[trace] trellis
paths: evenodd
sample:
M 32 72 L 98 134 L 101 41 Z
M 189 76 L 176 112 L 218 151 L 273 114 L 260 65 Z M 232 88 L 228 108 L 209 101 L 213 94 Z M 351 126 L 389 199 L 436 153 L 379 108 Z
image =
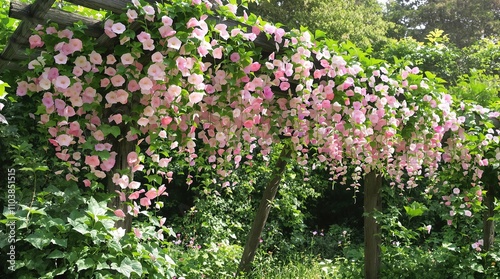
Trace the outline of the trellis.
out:
M 112 50 L 113 46 L 119 43 L 117 38 L 111 39 L 104 32 L 104 22 L 58 9 L 52 7 L 57 0 L 37 0 L 32 4 L 27 4 L 15 1 L 11 1 L 9 13 L 9 17 L 21 20 L 21 22 L 9 40 L 3 52 L 0 56 L 0 72 L 5 70 L 26 71 L 27 67 L 23 64 L 30 59 L 25 51 L 29 46 L 29 38 L 38 24 L 44 24 L 48 21 L 58 24 L 62 28 L 73 25 L 74 23 L 79 22 L 86 26 L 85 32 L 90 38 L 96 38 L 96 47 Z M 248 268 L 255 254 L 259 238 L 270 210 L 270 204 L 276 194 L 277 188 L 286 164 L 285 160 L 279 160 L 275 174 L 267 186 L 257 213 L 244 253 L 240 268 Z M 380 252 L 378 247 L 380 243 L 379 228 L 375 221 L 372 217 L 365 217 L 365 256 L 365 270 L 367 278 L 376 278 L 378 269 L 380 263 L 379 258 Z M 103 10 L 117 14 L 123 13 L 130 0 L 66 0 L 66 2 L 85 7 L 96 11 Z M 379 192 L 382 183 L 380 177 L 375 172 L 371 172 L 364 182 L 374 187 L 365 187 L 365 196 L 370 197 L 365 199 L 365 212 L 371 212 L 380 207 L 380 197 Z M 279 50 L 279 46 L 274 41 L 267 38 L 265 34 L 261 32 L 254 41 L 255 46 L 261 49 L 264 54 L 269 54 Z M 213 17 L 211 19 L 231 27 L 237 26 L 251 33 L 251 27 L 236 21 Z M 141 26 L 133 24 L 131 29 L 138 32 Z M 290 150 L 283 150 L 284 157 L 288 157 Z M 152 3 L 157 2 L 152 0 L 146 0 Z
M 9 17 L 21 20 L 21 22 L 9 40 L 3 52 L 0 56 L 0 72 L 6 69 L 13 70 L 27 70 L 21 65 L 29 58 L 24 50 L 29 48 L 28 40 L 32 33 L 34 28 L 39 24 L 44 24 L 48 21 L 56 23 L 62 28 L 70 26 L 79 21 L 86 26 L 85 32 L 89 37 L 96 38 L 96 46 L 110 49 L 117 43 L 117 39 L 110 39 L 104 32 L 104 22 L 91 18 L 58 9 L 52 7 L 56 0 L 37 0 L 32 4 L 27 4 L 16 1 L 11 1 L 9 13 Z M 97 11 L 102 10 L 118 14 L 123 13 L 127 5 L 131 1 L 123 0 L 108 0 L 104 1 L 94 0 L 67 0 L 67 2 Z M 276 50 L 276 45 L 267 38 L 264 34 L 260 34 L 254 42 L 259 47 L 265 52 L 271 53 Z M 229 20 L 213 17 L 217 22 L 226 24 L 228 27 L 239 26 L 250 30 L 251 28 L 233 20 Z M 153 3 L 157 1 L 147 0 Z M 136 32 L 140 27 L 136 26 Z

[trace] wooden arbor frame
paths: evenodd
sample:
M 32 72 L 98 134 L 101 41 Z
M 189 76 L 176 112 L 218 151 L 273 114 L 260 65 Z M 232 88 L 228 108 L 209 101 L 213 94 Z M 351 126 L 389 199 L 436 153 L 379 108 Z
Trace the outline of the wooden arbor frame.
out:
M 63 28 L 72 25 L 80 20 L 87 28 L 85 32 L 90 37 L 96 38 L 97 47 L 111 50 L 117 43 L 117 39 L 111 39 L 104 33 L 103 22 L 97 20 L 60 10 L 51 8 L 56 0 L 36 0 L 32 5 L 11 1 L 9 16 L 22 21 L 8 42 L 6 47 L 0 55 L 0 73 L 5 70 L 24 71 L 23 62 L 30 58 L 23 51 L 29 47 L 28 41 L 33 29 L 39 24 L 43 24 L 49 21 L 56 23 Z M 249 270 L 258 245 L 258 241 L 268 216 L 271 202 L 274 198 L 283 173 L 285 169 L 287 160 L 291 153 L 291 148 L 285 147 L 271 180 L 266 188 L 248 238 L 240 265 L 240 270 L 245 271 Z M 374 279 L 378 277 L 379 262 L 380 253 L 379 248 L 380 243 L 379 226 L 371 216 L 365 216 L 365 278 Z M 381 179 L 375 172 L 365 175 L 365 212 L 371 213 L 380 207 L 380 189 L 382 185 Z M 65 0 L 67 2 L 95 10 L 105 10 L 118 14 L 123 13 L 129 0 Z M 256 46 L 260 47 L 265 55 L 276 51 L 276 44 L 261 33 L 254 42 Z M 127 168 L 126 157 L 117 159 L 116 169 Z M 229 26 L 244 25 L 238 22 L 213 18 L 218 22 L 223 23 Z M 126 220 L 118 225 L 131 229 L 131 220 Z M 128 154 L 129 146 L 118 146 L 122 154 Z M 118 208 L 125 206 L 115 199 L 110 206 Z M 113 185 L 108 185 L 108 192 L 114 193 Z M 136 31 L 140 28 L 136 26 Z

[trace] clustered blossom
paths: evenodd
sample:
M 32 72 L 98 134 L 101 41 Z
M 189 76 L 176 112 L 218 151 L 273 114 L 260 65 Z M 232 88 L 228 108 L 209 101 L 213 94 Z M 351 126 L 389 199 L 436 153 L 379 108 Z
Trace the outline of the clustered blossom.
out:
M 122 191 L 118 191 L 121 200 L 130 202 L 129 212 L 114 211 L 119 218 L 127 214 L 137 215 L 141 207 L 150 208 L 152 200 L 165 193 L 165 186 L 145 189 L 140 183 L 116 172 L 115 165 L 118 156 L 126 156 L 131 174 L 140 171 L 157 174 L 170 181 L 174 175 L 168 166 L 174 154 L 179 154 L 191 168 L 206 166 L 216 169 L 220 177 L 226 177 L 234 167 L 249 163 L 258 150 L 264 157 L 270 154 L 273 145 L 287 137 L 293 144 L 296 158 L 300 165 L 327 166 L 334 180 L 345 177 L 349 165 L 355 165 L 355 187 L 362 174 L 374 170 L 384 170 L 397 186 L 404 187 L 402 176 L 433 175 L 445 156 L 458 156 L 450 150 L 443 153 L 442 141 L 445 133 L 459 131 L 464 121 L 453 112 L 451 96 L 441 92 L 414 67 L 394 67 L 384 64 L 370 65 L 329 48 L 327 42 L 314 40 L 309 32 L 289 32 L 266 23 L 255 23 L 247 29 L 214 22 L 208 16 L 213 15 L 208 2 L 188 1 L 182 14 L 169 13 L 166 6 L 180 4 L 179 0 L 154 6 L 136 0 L 126 13 L 126 20 L 114 16 L 105 22 L 104 33 L 111 38 L 118 37 L 120 46 L 106 56 L 87 47 L 68 29 L 58 30 L 54 27 L 39 27 L 30 40 L 30 48 L 42 48 L 46 53 L 30 62 L 29 78 L 18 83 L 17 94 L 21 96 L 28 94 L 41 101 L 40 123 L 47 125 L 58 157 L 71 165 L 69 171 L 91 173 L 85 183 L 109 176 Z M 273 53 L 254 53 L 254 41 L 263 34 L 279 47 Z M 131 142 L 139 147 L 118 155 L 113 146 L 114 138 Z M 245 23 L 248 17 L 239 18 L 234 15 L 236 6 L 230 4 L 218 13 Z M 129 27 L 134 22 L 147 22 L 148 28 L 131 38 Z M 411 178 L 405 185 L 412 188 L 417 183 Z M 460 157 L 471 156 L 466 149 Z M 140 155 L 134 151 L 141 149 L 146 151 Z M 86 40 L 85 44 L 93 45 L 93 40 Z M 59 43 L 53 45 L 54 38 L 59 38 Z M 476 161 L 486 164 L 479 156 Z

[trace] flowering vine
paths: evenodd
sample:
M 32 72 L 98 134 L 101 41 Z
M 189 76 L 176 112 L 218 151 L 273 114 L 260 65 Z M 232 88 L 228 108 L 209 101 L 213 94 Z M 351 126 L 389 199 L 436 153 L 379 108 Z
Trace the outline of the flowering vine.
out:
M 47 127 L 57 157 L 68 164 L 67 179 L 82 180 L 83 186 L 101 188 L 104 179 L 108 177 L 116 188 L 120 200 L 129 204 L 127 210 L 115 209 L 116 216 L 137 215 L 142 209 L 152 207 L 155 199 L 166 193 L 165 181 L 171 181 L 175 174 L 171 164 L 173 158 L 191 168 L 187 183 L 191 183 L 193 173 L 207 169 L 215 169 L 223 182 L 233 169 L 249 163 L 258 151 L 263 156 L 270 154 L 273 144 L 286 139 L 293 143 L 295 159 L 302 165 L 310 164 L 329 168 L 333 181 L 346 175 L 348 165 L 355 165 L 354 188 L 364 173 L 377 169 L 392 178 L 393 184 L 403 188 L 416 186 L 415 178 L 422 175 L 433 176 L 442 161 L 443 151 L 442 140 L 447 131 L 456 132 L 464 122 L 452 109 L 452 97 L 430 76 L 423 76 L 416 67 L 388 65 L 384 61 L 374 60 L 351 44 L 339 44 L 312 34 L 306 30 L 286 31 L 263 21 L 254 15 L 236 16 L 237 5 L 219 3 L 215 13 L 209 2 L 177 0 L 153 6 L 143 1 L 133 0 L 125 14 L 111 16 L 105 23 L 103 32 L 117 43 L 111 51 L 97 46 L 96 40 L 85 37 L 81 26 L 60 30 L 55 25 L 39 26 L 29 40 L 31 48 L 44 50 L 28 66 L 26 78 L 18 83 L 17 96 L 27 95 L 39 103 L 40 125 Z M 274 51 L 265 50 L 258 44 L 263 38 L 276 47 Z M 135 172 L 142 172 L 149 182 L 144 185 L 134 179 Z M 118 148 L 125 142 L 130 143 L 131 149 Z M 402 177 L 407 174 L 412 178 L 404 183 Z M 464 156 L 471 156 L 466 150 Z

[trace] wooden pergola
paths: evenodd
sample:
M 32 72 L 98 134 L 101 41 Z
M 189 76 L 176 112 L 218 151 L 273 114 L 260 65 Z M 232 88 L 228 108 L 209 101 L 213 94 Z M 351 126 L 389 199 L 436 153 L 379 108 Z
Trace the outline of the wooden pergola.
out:
M 88 28 L 84 31 L 88 36 L 96 39 L 97 47 L 112 49 L 117 42 L 117 39 L 110 39 L 104 32 L 104 22 L 94 19 L 65 11 L 52 7 L 56 1 L 54 0 L 37 0 L 32 4 L 27 4 L 16 1 L 11 1 L 9 13 L 9 17 L 21 20 L 21 22 L 9 40 L 4 50 L 0 55 L 0 72 L 4 70 L 27 70 L 21 66 L 28 58 L 24 50 L 29 48 L 28 41 L 33 32 L 33 29 L 39 24 L 44 24 L 49 21 L 58 24 L 60 28 L 70 26 L 79 21 Z M 128 0 L 108 0 L 104 1 L 96 0 L 65 0 L 69 3 L 98 11 L 102 10 L 116 14 L 122 14 L 130 1 Z M 275 44 L 267 38 L 264 34 L 260 34 L 255 41 L 256 45 L 261 48 L 264 52 L 271 53 L 276 50 Z M 248 33 L 252 28 L 235 21 L 212 17 L 219 23 L 225 23 L 228 27 L 235 26 L 240 26 L 248 29 Z M 148 0 L 148 2 L 154 3 L 159 1 Z M 134 26 L 138 30 L 139 26 Z
M 65 11 L 52 7 L 57 0 L 35 0 L 33 4 L 27 4 L 15 1 L 10 2 L 9 17 L 21 20 L 21 22 L 9 40 L 4 50 L 0 55 L 0 75 L 4 70 L 21 71 L 26 71 L 27 67 L 22 65 L 30 59 L 24 51 L 29 48 L 29 38 L 33 33 L 34 28 L 39 24 L 44 24 L 49 21 L 58 24 L 60 28 L 70 26 L 79 21 L 88 28 L 84 31 L 90 38 L 96 38 L 96 47 L 106 49 L 112 52 L 113 47 L 119 43 L 117 38 L 111 39 L 104 33 L 104 22 L 94 19 Z M 276 167 L 276 171 L 266 188 L 247 242 L 240 267 L 245 269 L 249 267 L 258 245 L 259 236 L 265 225 L 270 208 L 270 204 L 276 193 L 286 165 L 284 158 L 289 156 L 290 150 L 284 150 Z M 378 269 L 380 252 L 378 247 L 380 243 L 379 228 L 372 217 L 365 218 L 365 254 L 370 256 L 365 257 L 365 273 L 366 266 L 370 266 L 371 273 L 367 274 L 365 278 L 376 278 L 376 273 Z M 130 0 L 64 0 L 69 3 L 98 11 L 102 10 L 116 14 L 123 14 Z M 364 182 L 372 186 L 365 189 L 365 196 L 370 197 L 365 199 L 365 212 L 371 212 L 375 209 L 380 207 L 380 198 L 379 191 L 382 183 L 381 178 L 372 172 Z M 254 41 L 255 46 L 260 48 L 263 56 L 273 53 L 279 49 L 273 39 L 268 39 L 262 31 Z M 217 17 L 209 17 L 217 23 L 222 23 L 230 27 L 237 26 L 247 32 L 251 32 L 251 27 L 236 21 Z M 132 24 L 131 28 L 136 32 L 140 30 L 140 26 Z M 279 88 L 273 88 L 279 94 L 286 96 Z M 316 67 L 321 68 L 319 61 L 314 61 Z M 152 4 L 162 1 L 146 0 Z

